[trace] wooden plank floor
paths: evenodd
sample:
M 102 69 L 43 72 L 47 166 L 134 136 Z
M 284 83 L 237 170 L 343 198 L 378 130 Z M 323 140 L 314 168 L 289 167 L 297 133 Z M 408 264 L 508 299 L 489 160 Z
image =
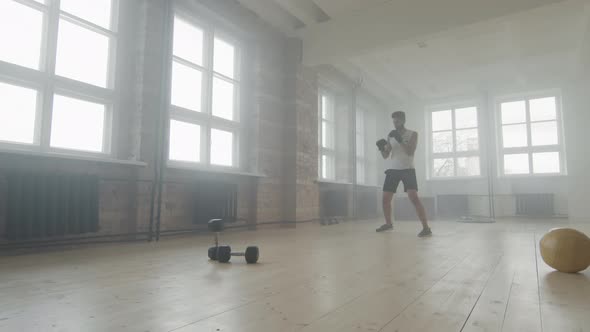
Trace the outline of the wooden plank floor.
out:
M 590 225 L 569 225 L 563 221 L 503 220 L 495 224 L 465 224 L 453 222 L 434 222 L 435 237 L 424 239 L 417 239 L 418 223 L 398 222 L 394 232 L 382 234 L 373 232 L 379 222 L 358 222 L 329 226 L 313 224 L 300 225 L 295 229 L 262 229 L 255 232 L 225 233 L 222 240 L 239 250 L 252 243 L 261 247 L 261 264 L 247 265 L 237 256 L 232 264 L 222 265 L 207 261 L 206 252 L 212 237 L 202 235 L 165 239 L 158 244 L 139 243 L 110 245 L 14 256 L 0 257 L 0 331 L 175 331 L 179 332 L 200 331 L 438 331 L 590 331 L 590 270 L 574 276 L 554 272 L 544 264 L 538 252 L 537 244 L 543 233 L 553 227 L 573 226 L 590 234 Z

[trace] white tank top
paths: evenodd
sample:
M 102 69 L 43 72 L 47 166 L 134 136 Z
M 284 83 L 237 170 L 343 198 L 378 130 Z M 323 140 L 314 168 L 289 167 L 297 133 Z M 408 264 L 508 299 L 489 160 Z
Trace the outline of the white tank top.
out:
M 392 150 L 387 164 L 388 164 L 389 169 L 399 170 L 410 169 L 414 169 L 414 156 L 408 155 L 402 146 L 397 142 L 395 138 L 388 136 L 388 142 L 392 145 Z M 410 140 L 415 131 L 406 129 L 402 136 L 402 140 L 406 145 Z

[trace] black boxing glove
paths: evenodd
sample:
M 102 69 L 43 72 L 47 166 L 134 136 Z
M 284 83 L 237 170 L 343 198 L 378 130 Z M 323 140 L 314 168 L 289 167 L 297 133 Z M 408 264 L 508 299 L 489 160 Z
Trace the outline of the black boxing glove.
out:
M 384 151 L 385 147 L 386 146 L 388 142 L 384 139 L 381 139 L 377 141 L 376 144 L 379 150 L 380 151 Z
M 393 138 L 400 144 L 402 144 L 403 143 L 403 139 L 400 133 L 396 130 L 392 130 L 389 135 L 389 137 Z

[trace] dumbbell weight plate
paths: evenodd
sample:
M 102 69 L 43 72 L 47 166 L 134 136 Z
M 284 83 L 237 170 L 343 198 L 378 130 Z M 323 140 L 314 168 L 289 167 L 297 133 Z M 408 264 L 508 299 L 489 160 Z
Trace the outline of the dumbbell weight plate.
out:
M 208 249 L 208 255 L 209 259 L 214 261 L 217 260 L 217 247 L 212 247 Z
M 253 247 L 248 247 L 245 252 L 245 258 L 247 263 L 250 264 L 256 264 L 259 258 L 259 248 L 257 247 L 251 246 Z
M 217 258 L 218 262 L 222 263 L 226 263 L 230 261 L 231 257 L 231 247 L 229 246 L 221 246 L 218 248 L 217 255 L 218 253 Z
M 213 219 L 208 222 L 208 227 L 209 231 L 214 232 L 222 232 L 224 228 L 224 224 L 223 220 L 219 219 Z

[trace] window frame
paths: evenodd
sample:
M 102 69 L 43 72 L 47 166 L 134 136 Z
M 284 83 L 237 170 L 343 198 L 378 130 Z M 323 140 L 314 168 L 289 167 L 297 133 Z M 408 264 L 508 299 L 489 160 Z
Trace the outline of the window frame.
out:
M 494 101 L 495 132 L 496 136 L 498 176 L 506 178 L 519 178 L 567 176 L 567 165 L 565 141 L 563 123 L 563 99 L 561 90 L 557 89 L 551 89 L 542 91 L 513 94 L 496 97 Z M 504 148 L 503 143 L 503 129 L 501 103 L 516 102 L 518 101 L 525 101 L 525 122 L 520 124 L 525 124 L 527 131 L 527 146 L 523 147 L 516 147 Z M 556 121 L 558 143 L 554 145 L 533 146 L 531 126 L 534 123 L 551 122 Z M 555 120 L 531 121 L 530 110 L 530 101 L 536 99 L 551 98 L 555 98 L 556 108 L 556 116 Z M 533 153 L 559 152 L 560 173 L 534 173 Z M 529 172 L 517 174 L 506 174 L 504 167 L 504 156 L 510 154 L 526 154 L 529 162 Z
M 190 10 L 174 3 L 169 17 L 170 23 L 168 55 L 168 69 L 170 74 L 168 81 L 168 94 L 166 128 L 168 134 L 166 138 L 166 166 L 171 167 L 179 167 L 193 169 L 211 169 L 232 170 L 241 169 L 241 137 L 244 130 L 242 97 L 243 89 L 243 76 L 242 57 L 244 50 L 244 44 L 239 40 L 239 36 L 235 36 L 224 27 L 220 27 L 214 22 L 195 15 Z M 202 76 L 201 87 L 201 111 L 196 111 L 173 105 L 171 97 L 172 89 L 172 67 L 175 62 L 201 72 Z M 169 151 L 170 137 L 170 122 L 173 120 L 194 124 L 201 127 L 200 156 L 200 162 L 181 161 L 170 159 Z M 203 31 L 203 62 L 201 66 L 174 54 L 173 42 L 174 38 L 174 23 L 177 18 Z M 234 84 L 233 121 L 213 115 L 213 82 L 215 78 Z M 211 131 L 214 129 L 231 132 L 233 136 L 232 157 L 232 166 L 216 165 L 211 163 Z M 234 79 L 214 71 L 214 41 L 216 37 L 234 46 Z
M 318 130 L 319 162 L 318 175 L 319 179 L 324 180 L 335 181 L 336 177 L 336 96 L 334 92 L 325 87 L 320 87 L 318 95 Z M 332 125 L 332 141 L 334 146 L 331 148 L 323 146 L 323 136 L 324 132 L 323 127 L 324 122 Z M 332 100 L 332 113 L 333 119 L 324 119 L 323 114 L 323 107 L 322 98 L 325 96 Z M 323 175 L 324 164 L 323 158 L 325 156 L 332 159 L 332 165 L 331 169 L 327 169 L 326 174 L 332 174 L 325 177 Z
M 426 168 L 428 171 L 428 181 L 434 181 L 461 180 L 469 180 L 480 179 L 485 176 L 485 170 L 482 166 L 484 161 L 482 138 L 481 113 L 482 108 L 480 103 L 474 100 L 454 103 L 433 105 L 426 108 L 426 127 L 428 131 L 427 149 Z M 433 135 L 434 133 L 432 121 L 432 113 L 441 111 L 451 111 L 451 128 L 447 130 L 437 131 L 438 132 L 452 132 L 452 152 L 434 152 Z M 478 139 L 478 149 L 469 151 L 457 151 L 457 130 L 472 130 L 477 129 Z M 477 127 L 460 128 L 456 129 L 456 110 L 473 107 L 476 108 L 477 123 Z M 457 170 L 458 165 L 457 158 L 467 158 L 470 157 L 479 157 L 479 175 L 467 176 L 457 176 Z M 434 159 L 453 159 L 453 176 L 434 176 Z
M 37 91 L 37 106 L 35 118 L 34 140 L 32 144 L 7 141 L 0 141 L 0 148 L 7 151 L 16 150 L 47 154 L 80 155 L 90 157 L 111 158 L 115 152 L 113 145 L 115 106 L 118 102 L 116 90 L 117 70 L 117 56 L 119 37 L 119 22 L 120 0 L 111 0 L 111 14 L 109 28 L 105 28 L 62 10 L 60 6 L 60 0 L 51 0 L 43 4 L 33 0 L 11 0 L 18 4 L 43 13 L 42 33 L 39 64 L 37 69 L 27 67 L 0 60 L 0 82 L 18 87 L 30 88 Z M 104 36 L 108 38 L 108 50 L 107 69 L 105 87 L 97 86 L 58 75 L 56 71 L 59 26 L 61 19 L 79 27 Z M 53 111 L 53 99 L 56 94 L 89 102 L 98 103 L 104 105 L 104 119 L 102 151 L 98 152 L 82 150 L 58 148 L 50 146 Z
M 355 159 L 357 171 L 356 178 L 356 184 L 366 184 L 368 179 L 367 173 L 368 159 L 366 146 L 367 148 L 366 135 L 366 116 L 368 112 L 365 107 L 361 105 L 357 105 L 355 111 Z M 358 173 L 359 175 L 358 168 L 359 162 L 363 167 L 363 180 L 359 182 Z M 359 145 L 359 134 L 361 138 L 360 143 L 363 148 L 363 151 L 362 155 L 359 155 L 358 147 Z M 362 120 L 360 131 L 359 130 L 359 113 Z

